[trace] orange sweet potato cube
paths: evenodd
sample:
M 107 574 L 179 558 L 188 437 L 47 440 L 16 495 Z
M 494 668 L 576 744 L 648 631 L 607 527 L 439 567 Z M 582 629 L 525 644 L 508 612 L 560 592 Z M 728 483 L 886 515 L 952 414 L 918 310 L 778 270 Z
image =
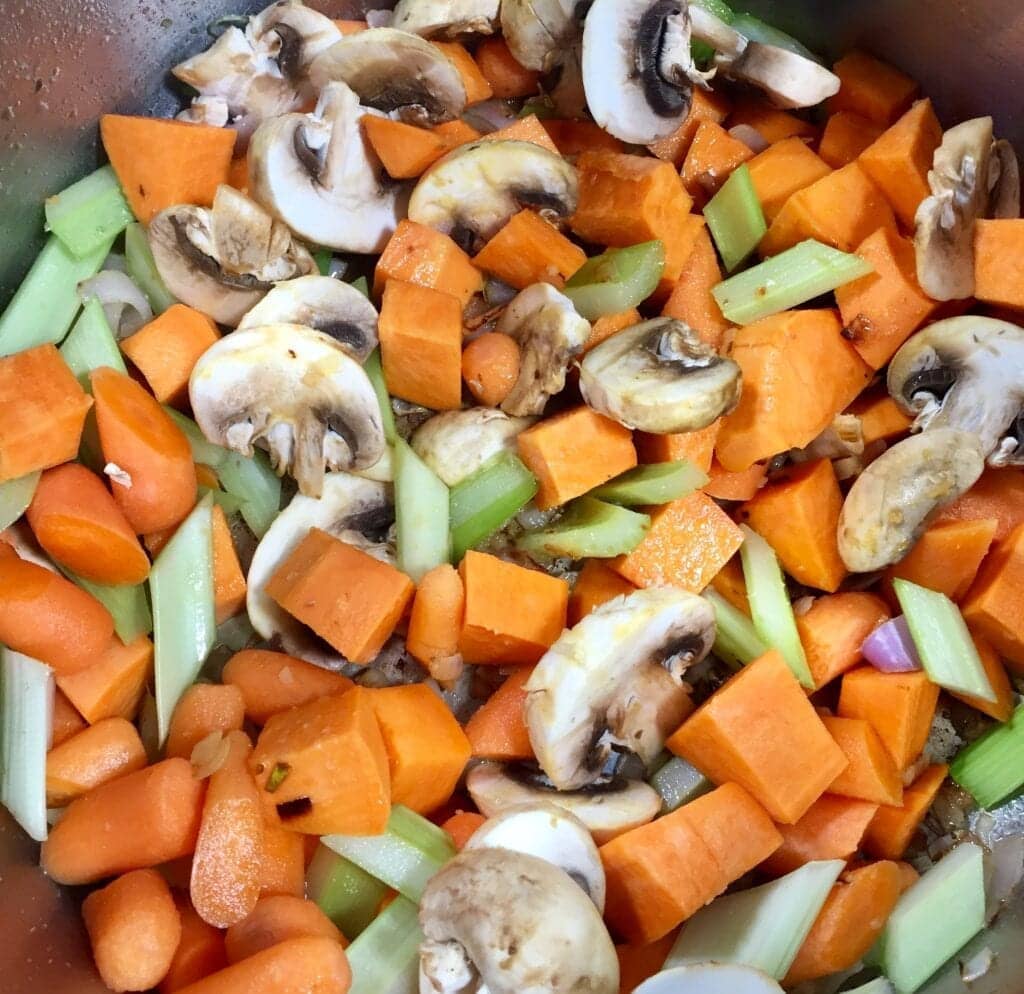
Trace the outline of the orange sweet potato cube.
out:
M 1024 310 L 1024 219 L 999 219 L 995 220 L 979 220 L 975 226 L 974 256 L 975 260 L 975 295 L 978 300 L 1016 310 Z
M 569 625 L 574 625 L 596 608 L 616 597 L 633 592 L 637 588 L 599 559 L 587 559 L 571 592 L 569 603 Z
M 767 221 L 771 223 L 791 196 L 829 174 L 832 169 L 799 137 L 791 137 L 770 146 L 749 161 L 748 167 L 753 185 L 760 201 Z
M 683 122 L 672 134 L 651 144 L 648 148 L 651 153 L 658 158 L 672 163 L 677 167 L 681 167 L 698 129 L 702 121 L 709 120 L 720 124 L 728 116 L 730 109 L 729 101 L 720 90 L 707 91 L 694 87 L 690 110 Z
M 465 612 L 460 638 L 460 651 L 467 662 L 480 664 L 525 665 L 535 664 L 561 634 L 566 624 L 569 590 L 565 581 L 537 570 L 525 568 L 484 553 L 469 551 L 458 568 L 465 587 Z
M 829 117 L 822 135 L 818 150 L 819 157 L 833 168 L 841 168 L 853 161 L 882 134 L 884 127 L 856 113 L 840 110 Z
M 594 321 L 591 328 L 591 333 L 584 346 L 583 353 L 585 354 L 620 331 L 639 323 L 644 319 L 634 307 L 625 311 L 603 316 Z
M 707 427 L 693 432 L 663 435 L 659 435 L 637 432 L 634 439 L 641 464 L 687 460 L 706 474 L 711 469 L 715 446 L 721 424 L 720 418 Z
M 518 455 L 540 482 L 536 501 L 538 508 L 547 509 L 562 505 L 637 465 L 637 458 L 630 431 L 585 405 L 542 421 L 518 436 Z
M 447 235 L 414 221 L 402 220 L 386 246 L 376 266 L 374 280 L 374 295 L 380 297 L 389 279 L 397 279 L 444 292 L 456 297 L 464 307 L 483 286 L 483 276 L 473 265 L 468 255 Z
M 731 135 L 718 123 L 711 121 L 702 121 L 698 128 L 686 157 L 681 175 L 688 193 L 700 202 L 704 202 L 717 192 L 736 168 L 753 157 L 754 153 L 748 145 Z
M 393 567 L 317 528 L 313 528 L 278 568 L 266 586 L 267 594 L 287 612 L 317 633 L 350 661 L 365 664 L 371 662 L 391 635 L 413 596 L 415 586 L 410 578 Z
M 559 288 L 586 262 L 586 253 L 533 210 L 522 210 L 495 234 L 473 260 L 475 266 L 520 290 L 539 282 L 548 282 Z
M 755 129 L 770 146 L 794 137 L 813 139 L 817 136 L 817 128 L 810 121 L 774 107 L 766 100 L 758 96 L 746 96 L 739 99 L 729 115 L 726 123 L 729 128 L 744 125 Z
M 114 635 L 107 649 L 97 661 L 85 669 L 72 674 L 56 676 L 57 686 L 88 723 L 94 724 L 106 718 L 119 717 L 132 720 L 135 716 L 153 669 L 153 644 L 147 636 L 141 635 L 127 646 Z
M 1024 673 L 1024 525 L 1020 525 L 996 546 L 986 558 L 961 607 L 965 620 L 988 640 L 1007 661 L 1015 673 Z
M 723 276 L 716 251 L 705 226 L 699 226 L 694 236 L 694 245 L 677 282 L 663 308 L 662 314 L 682 321 L 690 326 L 706 344 L 717 350 L 721 349 L 726 333 L 732 326 L 725 318 L 713 293 L 714 288 L 722 282 Z
M 558 148 L 540 120 L 534 113 L 524 118 L 517 119 L 512 123 L 498 130 L 482 136 L 481 141 L 523 141 L 537 145 L 556 154 L 560 154 Z
M 834 64 L 833 70 L 841 81 L 840 92 L 829 100 L 829 112 L 850 111 L 886 127 L 895 122 L 910 106 L 919 88 L 915 81 L 897 69 L 861 51 L 853 51 Z

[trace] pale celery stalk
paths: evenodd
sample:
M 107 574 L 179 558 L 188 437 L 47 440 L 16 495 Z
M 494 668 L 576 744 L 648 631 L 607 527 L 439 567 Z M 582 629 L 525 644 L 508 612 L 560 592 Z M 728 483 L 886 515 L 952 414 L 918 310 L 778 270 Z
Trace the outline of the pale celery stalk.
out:
M 652 522 L 648 515 L 589 497 L 581 497 L 569 504 L 561 518 L 547 528 L 525 533 L 516 542 L 516 547 L 535 557 L 548 558 L 565 557 L 576 560 L 587 558 L 610 558 L 631 552 L 644 538 Z
M 674 461 L 642 465 L 626 472 L 590 492 L 588 496 L 604 501 L 629 507 L 661 505 L 686 496 L 708 483 L 707 475 L 687 459 Z
M 321 844 L 317 848 L 307 871 L 307 894 L 351 941 L 360 935 L 374 920 L 381 902 L 388 891 L 388 886 L 358 866 Z
M 119 235 L 134 218 L 112 167 L 107 165 L 78 181 L 60 193 L 47 199 L 45 203 L 46 225 L 78 259 L 93 252 Z
M 116 586 L 94 583 L 62 568 L 62 572 L 77 585 L 93 596 L 105 606 L 112 616 L 117 637 L 126 645 L 142 635 L 153 632 L 153 620 L 147 599 L 145 585 L 129 586 Z
M 394 479 L 396 526 L 396 556 L 398 568 L 418 583 L 428 571 L 450 560 L 451 552 L 450 530 L 449 489 L 443 482 L 419 457 L 406 442 L 399 438 L 394 443 Z
M 757 659 L 767 651 L 767 647 L 755 629 L 750 619 L 714 590 L 709 588 L 703 595 L 711 604 L 715 611 L 716 619 L 716 637 L 712 651 L 718 658 L 737 669 Z
M 0 484 L 0 531 L 4 530 L 17 521 L 29 506 L 34 495 L 41 473 L 37 471 L 15 479 Z
M 727 272 L 731 273 L 752 255 L 767 231 L 767 223 L 748 168 L 745 162 L 735 170 L 705 207 L 703 212 L 712 236 L 721 256 Z
M 650 778 L 649 783 L 663 799 L 662 815 L 669 813 L 710 791 L 714 786 L 702 773 L 684 759 L 675 756 Z
M 380 348 L 373 351 L 364 364 L 364 369 L 374 388 L 378 400 L 386 441 L 392 446 L 398 438 L 393 410 L 383 373 Z
M 748 13 L 736 13 L 731 23 L 734 29 L 752 41 L 777 47 L 782 48 L 816 62 L 821 63 L 821 58 L 792 36 Z
M 174 304 L 176 300 L 167 288 L 158 271 L 149 244 L 145 228 L 140 223 L 132 223 L 125 230 L 125 259 L 128 274 L 139 287 L 147 298 L 155 314 L 160 314 Z
M 100 301 L 94 297 L 90 297 L 85 302 L 81 313 L 60 348 L 62 357 L 85 389 L 89 390 L 89 372 L 101 367 L 109 367 L 125 373 L 127 372 L 122 356 Z
M 403 897 L 398 897 L 388 905 L 345 951 L 352 973 L 352 984 L 347 994 L 414 994 L 418 990 L 419 948 L 423 935 L 419 925 L 417 904 Z
M 564 292 L 579 313 L 588 320 L 594 321 L 603 316 L 627 311 L 641 303 L 655 291 L 661 279 L 665 263 L 665 249 L 662 241 L 651 241 L 623 248 L 614 248 L 590 259 L 567 281 Z
M 1007 722 L 993 727 L 961 751 L 951 764 L 950 773 L 953 780 L 974 797 L 981 808 L 992 809 L 1024 786 L 1024 705 L 1017 707 Z

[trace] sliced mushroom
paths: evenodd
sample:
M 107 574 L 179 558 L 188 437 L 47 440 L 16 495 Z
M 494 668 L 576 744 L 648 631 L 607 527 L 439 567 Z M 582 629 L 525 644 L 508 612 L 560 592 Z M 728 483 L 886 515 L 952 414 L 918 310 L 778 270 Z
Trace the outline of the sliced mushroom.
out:
M 296 0 L 281 0 L 249 19 L 244 30 L 234 26 L 228 27 L 208 50 L 185 61 L 171 70 L 177 78 L 197 90 L 198 94 L 191 107 L 179 115 L 181 119 L 220 126 L 229 124 L 246 138 L 265 120 L 296 109 L 315 94 L 308 79 L 308 69 L 314 58 L 342 37 L 340 30 L 331 19 Z
M 913 336 L 898 351 L 890 364 L 887 383 L 892 398 L 909 414 L 916 415 L 916 429 L 953 428 L 977 435 L 983 452 L 993 465 L 1024 464 L 1024 328 L 999 320 L 973 315 L 936 322 Z
M 314 83 L 320 88 L 333 81 L 344 82 L 355 92 L 363 105 L 416 125 L 435 125 L 458 118 L 465 107 L 467 97 L 465 87 L 457 68 L 440 49 L 415 34 L 391 28 L 375 28 L 346 36 L 317 58 L 310 71 Z
M 566 219 L 575 211 L 578 200 L 578 178 L 575 168 L 559 155 L 530 142 L 504 140 L 473 142 L 454 150 L 426 171 L 413 191 L 409 204 L 409 219 L 446 233 L 468 251 L 475 252 L 515 214 L 529 206 L 554 219 Z
M 741 369 L 735 361 L 721 356 L 702 341 L 695 331 L 683 322 L 669 318 L 658 318 L 634 326 L 616 334 L 590 351 L 580 365 L 580 385 L 584 398 L 591 407 L 629 427 L 659 434 L 690 432 L 706 427 L 735 408 L 741 393 Z
M 571 813 L 585 825 L 599 845 L 653 820 L 662 808 L 662 797 L 644 781 L 618 778 L 605 779 L 578 791 L 558 791 L 543 774 L 532 767 L 483 762 L 467 774 L 466 787 L 480 811 L 490 818 L 517 806 L 551 803 Z
M 278 474 L 291 473 L 303 494 L 318 497 L 323 487 L 325 470 L 368 469 L 382 458 L 385 444 L 379 404 L 373 386 L 362 368 L 331 337 L 301 325 L 277 324 L 237 331 L 219 340 L 198 360 L 190 380 L 190 400 L 198 423 L 208 440 L 250 457 L 255 443 L 263 443 Z
M 366 112 L 355 93 L 343 83 L 328 83 L 322 90 L 316 109 L 311 114 L 287 114 L 264 123 L 254 134 L 249 151 L 250 182 L 253 196 L 291 229 L 310 242 L 341 251 L 360 253 L 380 252 L 395 229 L 404 208 L 405 192 L 388 179 L 364 135 L 359 121 Z
M 527 69 L 547 73 L 561 62 L 566 51 L 576 44 L 581 34 L 581 25 L 576 15 L 577 0 L 504 0 L 501 4 L 501 23 L 503 36 L 516 61 Z
M 525 853 L 548 861 L 568 874 L 590 897 L 599 912 L 604 912 L 606 889 L 605 875 L 599 852 L 587 827 L 567 810 L 551 803 L 537 803 L 509 808 L 490 819 L 476 830 L 464 849 L 495 848 Z
M 635 678 L 646 670 L 663 667 L 679 685 L 687 668 L 707 656 L 715 637 L 715 614 L 708 602 L 695 595 L 671 588 L 649 588 L 615 599 L 599 607 L 570 630 L 563 633 L 537 665 L 526 684 L 525 716 L 531 743 L 540 766 L 558 789 L 573 790 L 598 780 L 613 746 L 636 752 L 646 762 L 658 754 L 675 726 L 649 732 L 646 741 L 630 740 L 624 733 L 622 717 L 630 715 L 631 696 L 637 694 Z
M 918 281 L 927 294 L 938 301 L 972 297 L 975 287 L 973 243 L 975 220 L 992 216 L 1020 216 L 1020 176 L 1015 153 L 1008 143 L 994 141 L 992 117 L 983 117 L 966 121 L 945 132 L 940 146 L 936 149 L 928 179 L 931 195 L 920 203 L 916 217 L 915 243 Z
M 377 327 L 378 314 L 372 303 L 355 287 L 330 277 L 311 275 L 277 284 L 260 303 L 246 314 L 238 326 L 240 330 L 271 324 L 297 324 L 312 328 L 332 338 L 347 352 L 362 364 L 378 344 Z
M 561 392 L 565 385 L 566 374 L 571 360 L 581 353 L 591 333 L 591 324 L 579 315 L 568 298 L 549 284 L 538 283 L 522 291 L 505 308 L 496 330 L 515 339 L 520 347 L 520 367 L 518 379 L 500 407 L 505 413 L 519 417 L 540 415 L 550 397 Z
M 614 946 L 599 912 L 577 884 L 563 871 L 536 856 L 496 849 L 466 850 L 444 866 L 428 883 L 420 905 L 419 919 L 426 940 L 420 946 L 420 989 L 435 994 L 461 994 L 473 990 L 501 994 L 618 994 L 619 968 Z
M 324 644 L 307 629 L 279 607 L 265 592 L 266 584 L 277 569 L 313 527 L 319 528 L 383 561 L 393 562 L 393 557 L 385 541 L 394 518 L 390 487 L 343 473 L 331 473 L 325 478 L 323 492 L 319 499 L 296 495 L 285 510 L 278 515 L 256 549 L 247 575 L 247 612 L 253 627 L 264 638 L 294 655 L 317 663 L 332 662 L 336 668 L 341 660 L 335 655 L 325 657 Z
M 273 288 L 273 283 L 316 272 L 316 262 L 304 246 L 294 240 L 287 226 L 277 222 L 257 204 L 229 186 L 218 187 L 212 208 L 184 205 L 168 208 L 153 218 L 147 231 L 156 266 L 169 291 L 179 300 L 200 311 L 222 324 L 233 326 Z
M 395 7 L 390 26 L 395 29 L 427 37 L 455 38 L 465 34 L 493 35 L 498 23 L 500 0 L 399 0 Z
M 937 428 L 908 438 L 888 450 L 871 463 L 856 480 L 846 497 L 840 517 L 838 532 L 839 551 L 846 566 L 853 572 L 866 573 L 882 569 L 899 561 L 908 553 L 936 510 L 965 493 L 981 475 L 984 467 L 984 455 L 976 435 L 948 428 Z
M 515 451 L 517 436 L 533 423 L 529 418 L 512 418 L 500 411 L 486 408 L 472 408 L 467 410 L 443 412 L 432 417 L 417 429 L 410 439 L 412 448 L 442 480 L 448 486 L 454 486 L 469 476 L 501 451 Z

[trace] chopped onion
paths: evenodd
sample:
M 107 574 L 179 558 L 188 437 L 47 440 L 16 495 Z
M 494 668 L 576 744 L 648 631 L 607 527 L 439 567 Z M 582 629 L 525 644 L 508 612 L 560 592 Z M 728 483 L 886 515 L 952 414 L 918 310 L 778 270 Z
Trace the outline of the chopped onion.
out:
M 986 974 L 993 964 L 994 960 L 994 955 L 990 947 L 986 946 L 961 964 L 961 978 L 965 984 L 969 984 L 979 979 Z
M 365 17 L 368 27 L 372 28 L 389 27 L 393 19 L 393 11 L 389 9 L 367 10 Z
M 770 144 L 756 128 L 746 124 L 739 124 L 729 129 L 729 134 L 734 138 L 746 145 L 756 154 L 760 153 L 768 148 Z
M 902 615 L 880 625 L 862 644 L 861 651 L 865 658 L 881 672 L 890 673 L 912 672 L 921 669 L 921 663 L 907 624 Z
M 153 318 L 152 308 L 142 291 L 126 273 L 113 269 L 102 271 L 95 276 L 78 284 L 78 293 L 83 302 L 92 296 L 99 300 L 112 330 L 118 340 L 128 337 Z

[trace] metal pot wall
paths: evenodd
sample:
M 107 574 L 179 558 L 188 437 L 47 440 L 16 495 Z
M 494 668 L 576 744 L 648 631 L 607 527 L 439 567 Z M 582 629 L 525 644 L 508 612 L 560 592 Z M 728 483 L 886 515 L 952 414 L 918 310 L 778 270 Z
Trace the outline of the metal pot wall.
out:
M 261 9 L 267 0 L 0 0 L 3 27 L 0 33 L 0 306 L 4 306 L 42 242 L 42 200 L 99 164 L 96 120 L 102 112 L 170 114 L 179 100 L 167 84 L 167 67 L 209 44 L 205 25 L 218 17 Z M 750 0 L 743 5 L 825 53 L 836 54 L 858 43 L 917 77 L 946 123 L 989 112 L 997 118 L 997 131 L 1024 148 L 1024 116 L 1019 111 L 1024 84 L 1024 6 L 1017 0 Z M 93 969 L 72 895 L 52 886 L 36 868 L 37 852 L 0 808 L 0 989 L 7 994 L 100 994 L 104 989 Z M 1019 902 L 970 947 L 996 950 L 995 968 L 969 988 L 971 994 L 1018 994 L 1024 987 L 1024 915 Z M 335 17 L 359 16 L 366 8 L 391 6 L 386 0 L 306 0 Z M 967 990 L 955 964 L 929 987 L 929 994 L 961 994 Z

